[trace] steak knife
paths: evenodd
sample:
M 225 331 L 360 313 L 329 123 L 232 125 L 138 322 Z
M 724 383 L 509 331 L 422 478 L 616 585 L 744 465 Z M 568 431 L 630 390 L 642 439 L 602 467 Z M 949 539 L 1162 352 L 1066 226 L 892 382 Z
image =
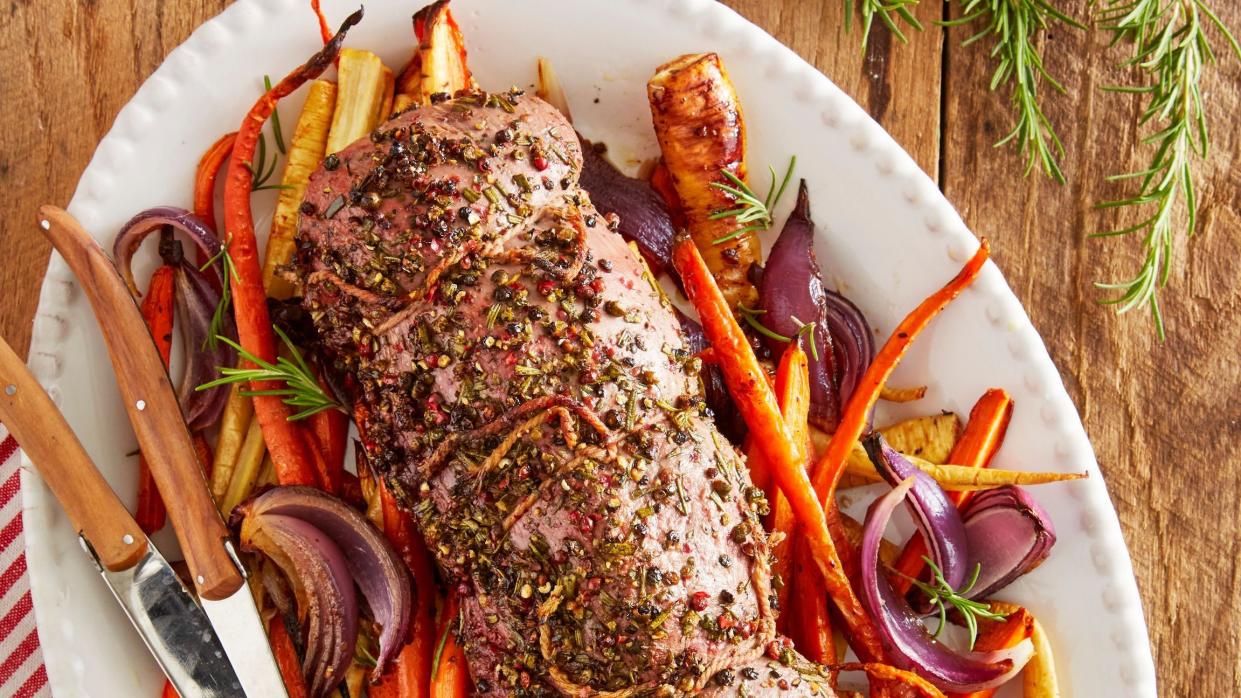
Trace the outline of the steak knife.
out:
M 240 695 L 242 690 L 205 613 L 158 550 L 150 542 L 97 469 L 55 405 L 7 343 L 0 339 L 0 419 L 14 436 L 63 507 L 77 531 L 81 543 L 162 668 L 183 698 L 222 698 Z
M 128 415 L 157 487 L 169 504 L 168 513 L 202 606 L 246 695 L 252 698 L 283 698 L 287 695 L 241 563 L 208 489 L 171 383 L 138 308 L 111 260 L 93 239 L 67 212 L 52 206 L 40 207 L 39 226 L 76 276 L 95 311 Z

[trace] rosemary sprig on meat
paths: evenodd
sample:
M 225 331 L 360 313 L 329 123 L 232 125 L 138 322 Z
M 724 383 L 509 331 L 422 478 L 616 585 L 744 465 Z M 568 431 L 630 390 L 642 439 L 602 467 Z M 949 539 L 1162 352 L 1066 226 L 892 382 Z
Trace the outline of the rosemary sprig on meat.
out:
M 1192 166 L 1208 155 L 1210 142 L 1200 82 L 1204 69 L 1215 62 L 1215 54 L 1205 33 L 1207 25 L 1215 25 L 1235 55 L 1241 58 L 1241 47 L 1232 33 L 1202 0 L 1109 0 L 1099 19 L 1113 34 L 1114 41 L 1132 40 L 1135 54 L 1124 65 L 1136 67 L 1148 76 L 1148 85 L 1106 88 L 1112 91 L 1145 95 L 1147 102 L 1141 116 L 1141 125 L 1158 128 L 1142 141 L 1155 147 L 1149 167 L 1142 170 L 1113 176 L 1109 180 L 1139 180 L 1137 192 L 1129 197 L 1100 204 L 1107 208 L 1141 208 L 1150 214 L 1136 224 L 1099 234 L 1103 237 L 1122 237 L 1141 232 L 1146 254 L 1136 275 L 1124 281 L 1095 284 L 1098 288 L 1116 294 L 1102 302 L 1115 305 L 1120 314 L 1139 307 L 1149 307 L 1160 341 L 1165 338 L 1165 326 L 1156 294 L 1169 280 L 1177 231 L 1183 229 L 1186 237 L 1193 237 L 1197 224 L 1197 203 Z M 1176 214 L 1177 202 L 1184 201 L 1185 211 L 1182 219 Z
M 241 345 L 225 336 L 219 335 L 217 339 L 236 349 L 240 358 L 254 364 L 256 368 L 226 367 L 217 367 L 222 377 L 197 387 L 199 391 L 222 385 L 260 381 L 280 381 L 285 383 L 284 388 L 257 391 L 243 390 L 241 394 L 247 396 L 269 395 L 281 397 L 284 404 L 301 410 L 288 417 L 290 421 L 300 420 L 327 409 L 341 409 L 340 405 L 324 391 L 298 349 L 278 326 L 272 327 L 283 343 L 292 359 L 280 356 L 275 364 L 263 360 L 244 349 Z

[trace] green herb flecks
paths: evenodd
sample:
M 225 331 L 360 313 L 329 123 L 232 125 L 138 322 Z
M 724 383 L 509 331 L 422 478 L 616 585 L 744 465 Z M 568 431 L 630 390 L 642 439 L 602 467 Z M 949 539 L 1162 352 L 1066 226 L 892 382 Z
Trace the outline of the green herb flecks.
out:
M 1029 174 L 1037 163 L 1048 177 L 1061 184 L 1066 182 L 1058 161 L 1066 154 L 1064 147 L 1041 106 L 1038 88 L 1040 80 L 1062 94 L 1066 90 L 1046 70 L 1035 38 L 1055 22 L 1079 29 L 1087 28 L 1053 6 L 1050 0 L 965 0 L 961 18 L 942 23 L 950 27 L 970 24 L 982 20 L 986 26 L 962 42 L 963 47 L 989 37 L 995 42 L 990 55 L 998 63 L 989 85 L 992 91 L 1003 85 L 1011 85 L 1011 102 L 1017 120 L 1012 130 L 994 145 L 1000 147 L 1013 142 L 1026 159 L 1025 175 Z
M 1144 306 L 1149 308 L 1160 341 L 1167 336 L 1157 294 L 1169 281 L 1178 229 L 1190 238 L 1197 232 L 1197 202 L 1192 167 L 1198 160 L 1207 158 L 1210 142 L 1200 82 L 1204 69 L 1215 62 L 1215 54 L 1205 33 L 1207 25 L 1215 25 L 1234 54 L 1241 58 L 1241 47 L 1232 33 L 1203 0 L 1108 0 L 1099 20 L 1113 34 L 1114 42 L 1132 41 L 1135 53 L 1124 65 L 1136 67 L 1148 76 L 1148 85 L 1105 88 L 1114 91 L 1144 95 L 1147 102 L 1139 123 L 1157 129 L 1142 140 L 1155 148 L 1149 167 L 1139 171 L 1112 176 L 1111 180 L 1139 180 L 1137 191 L 1132 197 L 1102 203 L 1103 208 L 1137 207 L 1151 214 L 1136 224 L 1099 234 L 1100 237 L 1118 237 L 1141 233 L 1146 254 L 1136 275 L 1125 281 L 1095 284 L 1099 289 L 1115 294 L 1103 301 L 1123 313 Z M 1178 201 L 1184 201 L 1185 214 L 1180 221 L 1176 211 Z
M 939 623 L 934 633 L 935 638 L 939 636 L 947 622 L 948 607 L 952 607 L 958 612 L 966 626 L 969 638 L 969 648 L 973 650 L 978 634 L 977 618 L 995 621 L 1004 619 L 1007 615 L 992 610 L 990 604 L 966 598 L 976 583 L 982 567 L 976 564 L 970 579 L 962 589 L 954 591 L 944 578 L 941 570 L 930 558 L 923 556 L 924 561 L 933 574 L 930 583 L 911 578 L 912 583 L 926 595 L 932 607 L 938 610 Z
M 300 352 L 279 327 L 272 326 L 286 347 L 292 359 L 282 356 L 273 364 L 253 355 L 234 341 L 222 335 L 216 337 L 235 349 L 241 358 L 256 365 L 256 368 L 226 367 L 217 367 L 222 377 L 199 386 L 197 390 L 206 390 L 217 386 L 256 381 L 281 381 L 286 387 L 260 391 L 243 390 L 241 394 L 247 396 L 279 396 L 286 405 L 300 410 L 289 417 L 289 421 L 296 421 L 329 409 L 341 409 L 340 405 L 322 389 Z
M 721 169 L 721 173 L 731 184 L 712 182 L 710 186 L 731 195 L 739 205 L 734 208 L 715 212 L 709 216 L 709 220 L 718 220 L 732 217 L 741 227 L 734 231 L 713 241 L 717 245 L 725 243 L 751 232 L 755 232 L 769 229 L 773 225 L 772 209 L 776 206 L 791 180 L 796 162 L 796 156 L 792 156 L 785 174 L 777 187 L 777 173 L 774 167 L 769 167 L 771 182 L 766 196 L 762 199 L 743 181 L 732 172 L 726 169 Z

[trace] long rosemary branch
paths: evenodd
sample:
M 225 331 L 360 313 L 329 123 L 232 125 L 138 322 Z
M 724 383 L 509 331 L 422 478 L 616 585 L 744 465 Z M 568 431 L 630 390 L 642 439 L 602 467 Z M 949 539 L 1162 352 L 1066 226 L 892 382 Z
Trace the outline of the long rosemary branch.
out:
M 1137 273 L 1129 279 L 1112 283 L 1097 283 L 1096 287 L 1113 293 L 1102 302 L 1115 305 L 1119 314 L 1141 307 L 1149 307 L 1160 341 L 1167 337 L 1157 294 L 1169 281 L 1178 229 L 1191 238 L 1197 227 L 1197 200 L 1192 167 L 1209 154 L 1210 140 L 1200 83 L 1204 68 L 1215 63 L 1215 55 L 1205 30 L 1211 24 L 1221 33 L 1234 54 L 1241 58 L 1241 49 L 1235 37 L 1203 0 L 1108 0 L 1098 20 L 1119 41 L 1132 41 L 1134 54 L 1124 65 L 1138 67 L 1147 77 L 1146 85 L 1105 88 L 1114 91 L 1145 95 L 1146 102 L 1140 124 L 1154 129 L 1142 142 L 1155 148 L 1149 166 L 1143 170 L 1111 176 L 1110 180 L 1138 180 L 1137 192 L 1129 197 L 1100 204 L 1107 208 L 1137 207 L 1150 213 L 1138 223 L 1099 234 L 1102 238 L 1141 234 L 1146 254 Z M 1177 202 L 1184 202 L 1184 213 L 1179 215 Z

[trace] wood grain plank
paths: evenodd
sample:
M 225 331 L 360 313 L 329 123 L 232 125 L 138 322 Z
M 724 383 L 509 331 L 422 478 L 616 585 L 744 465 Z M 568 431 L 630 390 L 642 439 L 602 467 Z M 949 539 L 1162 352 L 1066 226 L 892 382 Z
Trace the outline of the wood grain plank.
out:
M 992 239 L 995 257 L 1041 333 L 1083 417 L 1117 507 L 1135 565 L 1153 643 L 1162 694 L 1171 695 L 1241 695 L 1241 650 L 1235 630 L 1241 623 L 1241 549 L 1235 536 L 1241 525 L 1237 481 L 1231 471 L 1241 458 L 1241 400 L 1241 368 L 1236 349 L 1240 340 L 1241 282 L 1232 263 L 1241 252 L 1237 231 L 1241 178 L 1234 166 L 1241 156 L 1241 133 L 1230 127 L 1241 102 L 1241 66 L 1228 59 L 1205 82 L 1215 141 L 1211 159 L 1200 168 L 1201 232 L 1190 248 L 1180 242 L 1170 287 L 1162 295 L 1170 337 L 1160 346 L 1147 317 L 1140 310 L 1119 318 L 1095 304 L 1101 297 L 1091 283 L 1127 278 L 1138 268 L 1142 256 L 1140 240 L 1093 240 L 1088 235 L 1134 219 L 1130 213 L 1118 220 L 1094 205 L 1130 190 L 1103 180 L 1108 174 L 1146 167 L 1151 151 L 1135 147 L 1139 106 L 1134 97 L 1100 92 L 1098 87 L 1133 79 L 1114 65 L 1125 57 L 1126 47 L 1108 48 L 1105 35 L 1056 30 L 1042 42 L 1050 71 L 1064 81 L 1068 95 L 1047 92 L 1046 109 L 1069 151 L 1063 167 L 1070 184 L 1060 187 L 1038 174 L 1021 180 L 1022 162 L 1011 147 L 996 151 L 990 144 L 1007 132 L 1011 119 L 1006 95 L 989 93 L 985 88 L 992 69 L 983 47 L 961 48 L 954 43 L 969 32 L 964 29 L 948 43 L 945 91 L 943 188 L 973 230 Z M 1232 27 L 1241 27 L 1241 5 L 1212 3 Z
M 910 153 L 921 168 L 935 178 L 939 172 L 941 77 L 943 30 L 934 23 L 941 18 L 941 8 L 936 2 L 923 2 L 915 8 L 915 14 L 926 30 L 922 32 L 904 31 L 910 43 L 904 45 L 883 26 L 875 23 L 865 53 L 861 49 L 861 36 L 856 17 L 851 32 L 844 32 L 843 3 L 838 0 L 723 0 L 726 4 L 794 50 L 826 75 L 865 109 Z
M 95 148 L 121 108 L 164 57 L 199 25 L 226 6 L 226 0 L 180 0 L 170 3 L 135 0 L 98 0 L 91 2 L 7 2 L 0 6 L 0 41 L 10 49 L 0 53 L 0 125 L 0 190 L 6 192 L 6 215 L 0 218 L 0 249 L 5 253 L 0 268 L 0 331 L 19 354 L 25 356 L 40 285 L 50 248 L 34 226 L 35 211 L 40 203 L 66 204 Z

